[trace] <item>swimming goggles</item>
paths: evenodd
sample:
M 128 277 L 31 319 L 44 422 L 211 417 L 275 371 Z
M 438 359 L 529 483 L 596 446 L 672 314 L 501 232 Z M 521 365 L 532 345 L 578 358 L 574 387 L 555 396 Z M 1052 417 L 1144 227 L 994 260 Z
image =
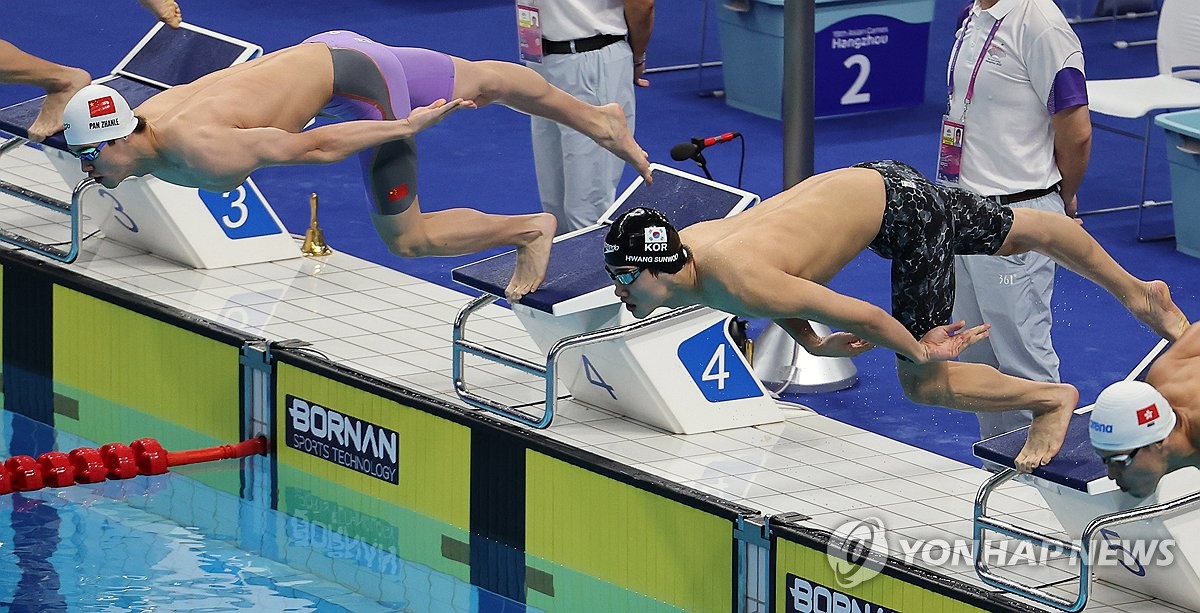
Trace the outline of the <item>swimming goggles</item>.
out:
M 84 161 L 91 162 L 97 159 L 101 150 L 105 147 L 107 143 L 103 141 L 94 146 L 86 147 L 80 149 L 68 148 L 69 153 L 78 159 Z
M 623 285 L 632 285 L 645 269 L 639 268 L 635 268 L 631 271 L 620 273 L 615 273 L 606 268 L 605 271 L 611 279 Z
M 1137 448 L 1128 453 L 1109 456 L 1102 458 L 1103 463 L 1108 467 L 1117 466 L 1123 468 L 1127 468 L 1133 462 L 1136 455 L 1141 448 Z

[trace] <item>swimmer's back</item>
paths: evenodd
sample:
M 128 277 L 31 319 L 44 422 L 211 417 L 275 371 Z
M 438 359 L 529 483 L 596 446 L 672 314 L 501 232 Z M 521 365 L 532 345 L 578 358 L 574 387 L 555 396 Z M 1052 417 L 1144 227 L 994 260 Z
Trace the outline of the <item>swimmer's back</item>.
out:
M 1185 412 L 1200 421 L 1200 323 L 1191 326 L 1151 367 L 1146 380 L 1163 394 L 1177 412 Z M 1196 443 L 1200 445 L 1200 428 L 1193 430 L 1193 437 Z
M 264 56 L 205 76 L 191 83 L 172 88 L 149 99 L 134 111 L 152 124 L 165 128 L 169 123 L 177 121 L 196 126 L 243 128 L 271 126 L 294 132 L 301 130 L 328 101 L 332 94 L 333 73 L 331 57 L 327 47 L 317 44 L 302 44 L 271 53 Z
M 825 284 L 844 266 L 866 248 L 878 233 L 884 206 L 882 179 L 876 171 L 860 168 L 845 168 L 816 175 L 732 218 L 701 223 L 681 230 L 681 240 L 698 251 L 727 255 L 727 260 L 758 266 L 769 265 L 806 279 Z

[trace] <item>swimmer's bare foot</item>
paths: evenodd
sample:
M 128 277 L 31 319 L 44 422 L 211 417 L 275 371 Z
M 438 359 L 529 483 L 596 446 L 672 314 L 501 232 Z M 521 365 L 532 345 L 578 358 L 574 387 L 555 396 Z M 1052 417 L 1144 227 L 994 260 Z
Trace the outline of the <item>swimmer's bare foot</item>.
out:
M 82 69 L 70 67 L 62 67 L 62 75 L 56 78 L 56 85 L 47 88 L 47 95 L 39 113 L 29 130 L 29 141 L 41 142 L 63 129 L 63 112 L 67 103 L 74 94 L 85 86 L 91 83 L 91 76 Z
M 545 277 L 557 223 L 556 219 L 552 214 L 542 213 L 533 216 L 533 225 L 538 234 L 535 238 L 525 245 L 517 247 L 517 263 L 511 280 L 505 292 L 507 299 L 512 303 L 516 303 L 525 295 L 537 289 Z
M 1014 463 L 1018 472 L 1027 473 L 1050 462 L 1061 448 L 1072 414 L 1078 403 L 1079 393 L 1073 386 L 1065 384 L 1055 385 L 1054 394 L 1058 405 L 1039 412 L 1035 410 L 1033 420 L 1029 430 L 1026 443 L 1016 458 Z
M 1188 319 L 1171 298 L 1168 286 L 1161 279 L 1142 283 L 1142 294 L 1130 296 L 1123 301 L 1132 314 L 1165 339 L 1173 341 L 1180 337 L 1189 326 Z
M 652 179 L 649 167 L 648 155 L 635 140 L 632 133 L 629 129 L 624 112 L 620 105 L 616 103 L 610 103 L 599 108 L 604 120 L 603 132 L 596 139 L 597 143 L 627 162 L 642 176 L 646 183 L 651 183 Z
M 157 17 L 155 18 L 173 28 L 178 28 L 182 21 L 181 12 L 180 8 L 175 0 L 138 0 L 141 5 Z

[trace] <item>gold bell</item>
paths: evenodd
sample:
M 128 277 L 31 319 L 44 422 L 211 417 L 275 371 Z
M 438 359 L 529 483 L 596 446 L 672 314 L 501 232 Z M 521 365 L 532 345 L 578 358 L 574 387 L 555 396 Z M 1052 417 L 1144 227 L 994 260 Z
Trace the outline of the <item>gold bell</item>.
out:
M 314 192 L 310 196 L 311 218 L 310 226 L 306 231 L 304 240 L 301 249 L 302 254 L 307 257 L 318 257 L 331 255 L 334 251 L 326 244 L 323 232 L 318 225 L 318 218 L 317 214 L 318 204 L 318 195 Z

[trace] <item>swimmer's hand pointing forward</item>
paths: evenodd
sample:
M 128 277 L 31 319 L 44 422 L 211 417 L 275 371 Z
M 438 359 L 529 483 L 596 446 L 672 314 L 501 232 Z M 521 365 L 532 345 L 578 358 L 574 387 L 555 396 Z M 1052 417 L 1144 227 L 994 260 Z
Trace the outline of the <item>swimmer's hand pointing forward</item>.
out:
M 964 330 L 965 321 L 950 324 L 933 328 L 918 342 L 922 352 L 912 356 L 915 362 L 924 364 L 929 362 L 954 360 L 968 347 L 989 336 L 990 324 L 984 324 Z M 875 344 L 849 332 L 835 332 L 803 346 L 810 355 L 822 357 L 855 357 L 875 348 Z
M 408 123 L 413 129 L 412 134 L 417 133 L 431 127 L 453 112 L 461 108 L 476 109 L 476 102 L 458 98 L 448 102 L 444 99 L 439 99 L 427 106 L 414 108 L 407 118 L 397 120 Z
M 989 336 L 990 324 L 983 324 L 964 330 L 965 321 L 958 322 L 933 328 L 922 337 L 920 344 L 925 351 L 924 362 L 947 361 L 955 359 L 964 349 Z
M 812 347 L 805 347 L 811 355 L 822 357 L 854 357 L 875 348 L 874 344 L 859 337 L 852 333 L 842 331 L 833 333 L 822 338 L 818 344 Z

